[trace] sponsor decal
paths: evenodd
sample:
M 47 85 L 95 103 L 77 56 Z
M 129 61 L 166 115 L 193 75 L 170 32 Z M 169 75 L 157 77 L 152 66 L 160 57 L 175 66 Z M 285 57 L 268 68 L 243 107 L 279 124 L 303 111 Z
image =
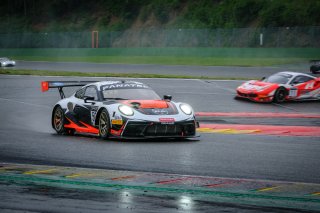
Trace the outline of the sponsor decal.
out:
M 159 118 L 159 120 L 161 123 L 162 124 L 174 124 L 175 120 L 174 118 Z
M 60 82 L 54 82 L 50 84 L 52 84 L 52 86 L 64 86 L 64 83 Z
M 114 125 L 122 125 L 123 124 L 123 120 L 115 119 L 117 120 L 111 120 L 111 123 Z
M 168 110 L 164 109 L 152 109 L 152 111 L 154 114 L 161 115 L 168 115 Z
M 306 90 L 311 89 L 313 89 L 315 81 L 314 81 L 312 82 L 311 82 L 307 84 L 306 84 L 305 88 Z
M 141 88 L 146 89 L 150 87 L 147 86 L 142 84 L 128 83 L 119 83 L 117 84 L 113 84 L 104 86 L 103 89 L 103 90 L 118 89 L 136 88 Z

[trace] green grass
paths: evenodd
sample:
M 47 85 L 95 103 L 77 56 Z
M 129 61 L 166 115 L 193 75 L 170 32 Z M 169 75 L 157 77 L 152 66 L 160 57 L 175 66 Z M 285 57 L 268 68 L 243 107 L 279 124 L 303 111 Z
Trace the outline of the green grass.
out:
M 248 78 L 228 77 L 215 77 L 197 76 L 175 75 L 150 74 L 128 73 L 93 73 L 81 72 L 59 71 L 35 70 L 31 70 L 11 69 L 0 69 L 0 74 L 7 75 L 23 75 L 44 76 L 67 76 L 88 77 L 111 77 L 132 78 L 166 78 L 187 79 L 192 79 L 225 80 L 248 80 Z
M 76 57 L 60 57 L 28 56 L 18 56 L 13 58 L 16 60 L 39 61 L 47 61 L 58 62 L 62 61 L 67 62 L 82 62 L 105 63 L 128 64 L 149 64 L 172 65 L 188 65 L 211 66 L 270 66 L 282 64 L 290 64 L 295 63 L 306 62 L 306 59 L 296 58 L 229 58 L 207 57 L 195 57 L 155 56 L 98 56 Z
M 8 56 L 16 60 L 43 61 L 85 62 L 106 63 L 137 64 L 150 64 L 173 65 L 192 65 L 215 66 L 271 66 L 284 64 L 301 63 L 306 62 L 311 59 L 316 59 L 320 58 L 320 48 L 102 48 L 98 49 L 84 48 L 50 48 L 36 49 L 29 48 L 25 49 L 0 49 L 0 56 Z

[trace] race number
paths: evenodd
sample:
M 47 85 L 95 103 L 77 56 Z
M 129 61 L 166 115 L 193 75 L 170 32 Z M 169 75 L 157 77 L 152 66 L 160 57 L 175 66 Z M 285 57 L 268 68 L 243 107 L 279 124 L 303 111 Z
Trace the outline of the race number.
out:
M 291 89 L 289 92 L 289 96 L 292 97 L 296 97 L 297 95 L 297 89 Z

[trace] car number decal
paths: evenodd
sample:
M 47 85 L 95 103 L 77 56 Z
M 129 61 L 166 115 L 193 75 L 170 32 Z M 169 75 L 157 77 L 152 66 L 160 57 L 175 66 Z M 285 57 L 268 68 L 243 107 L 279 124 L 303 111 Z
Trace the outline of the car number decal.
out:
M 297 89 L 291 89 L 289 92 L 289 96 L 292 97 L 296 97 L 297 95 Z
M 97 113 L 98 109 L 98 107 L 92 107 L 91 111 L 90 112 L 92 125 L 96 124 L 95 123 Z

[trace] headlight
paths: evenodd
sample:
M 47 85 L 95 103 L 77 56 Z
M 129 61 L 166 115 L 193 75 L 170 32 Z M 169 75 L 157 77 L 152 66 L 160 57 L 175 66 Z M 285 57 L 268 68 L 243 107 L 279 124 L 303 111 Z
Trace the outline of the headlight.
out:
M 121 113 L 127 116 L 131 116 L 135 113 L 134 112 L 129 106 L 124 105 L 120 105 L 118 108 Z
M 190 115 L 191 115 L 193 110 L 192 109 L 189 105 L 185 104 L 181 104 L 180 107 L 180 108 L 185 114 Z

